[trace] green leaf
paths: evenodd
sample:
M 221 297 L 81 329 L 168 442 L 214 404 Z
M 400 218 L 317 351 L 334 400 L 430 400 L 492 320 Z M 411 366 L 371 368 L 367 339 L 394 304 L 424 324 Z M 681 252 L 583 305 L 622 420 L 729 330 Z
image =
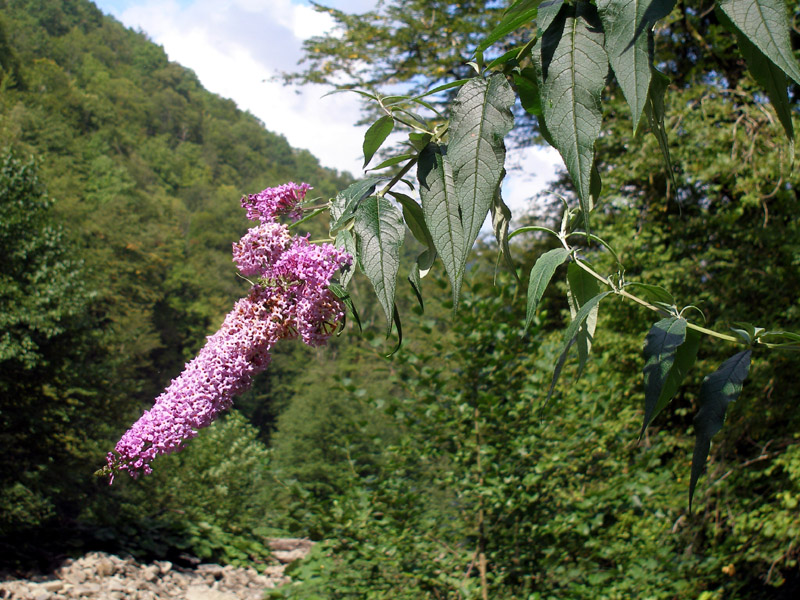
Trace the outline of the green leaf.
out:
M 563 4 L 564 0 L 545 0 L 540 3 L 536 20 L 537 28 L 537 35 L 540 36 L 544 34 L 549 28 L 556 18 Z
M 421 152 L 428 144 L 432 140 L 432 135 L 428 133 L 415 132 L 411 132 L 408 136 L 409 140 L 413 148 Z
M 417 241 L 431 249 L 435 248 L 432 237 L 425 222 L 422 208 L 413 198 L 401 193 L 391 191 L 388 193 L 401 204 L 403 215 L 405 222 Z
M 424 219 L 451 283 L 455 310 L 457 308 L 463 274 L 462 268 L 465 261 L 464 235 L 451 167 L 445 146 L 431 143 L 420 154 L 417 173 Z
M 647 98 L 644 109 L 652 132 L 656 139 L 662 154 L 664 164 L 673 185 L 673 190 L 677 188 L 673 169 L 670 157 L 668 139 L 665 123 L 665 111 L 664 98 L 669 82 L 669 78 L 653 67 Z
M 470 79 L 461 79 L 449 83 L 438 86 L 414 97 L 411 99 L 418 99 L 457 87 L 462 86 L 472 80 Z
M 555 367 L 551 384 L 547 396 L 546 403 L 550 399 L 556 386 L 570 349 L 575 342 L 581 326 L 602 299 L 614 292 L 610 291 L 605 291 L 588 300 L 579 310 L 565 332 L 565 337 L 566 341 Z
M 563 8 L 552 25 L 533 49 L 533 59 L 539 83 L 544 121 L 552 142 L 563 158 L 578 195 L 587 232 L 590 232 L 589 216 L 595 201 L 593 194 L 599 187 L 599 177 L 594 167 L 594 144 L 600 133 L 602 118 L 600 100 L 608 71 L 608 58 L 604 49 L 602 28 L 593 5 L 580 0 L 575 5 Z
M 597 0 L 597 7 L 605 34 L 604 46 L 613 71 L 632 112 L 634 132 L 638 127 L 643 114 L 650 87 L 652 56 L 652 28 L 658 20 L 667 16 L 675 5 L 675 0 Z
M 389 327 L 387 336 L 391 331 L 397 272 L 399 267 L 400 251 L 403 241 L 405 229 L 400 211 L 386 199 L 370 196 L 359 205 L 355 215 L 354 231 L 357 235 L 359 255 L 364 272 L 373 285 L 379 301 L 385 312 Z
M 415 158 L 417 154 L 409 154 L 411 153 L 394 156 L 382 162 L 376 166 L 366 170 L 368 171 L 374 171 L 398 164 L 404 161 Z
M 330 210 L 331 216 L 330 235 L 335 236 L 341 228 L 345 226 L 349 220 L 353 218 L 357 207 L 364 198 L 373 193 L 378 182 L 383 181 L 383 177 L 372 176 L 356 182 L 351 185 L 336 196 L 331 204 Z
M 513 127 L 513 117 L 510 109 L 516 98 L 514 93 L 503 74 L 496 74 L 487 79 L 476 78 L 463 86 L 453 102 L 449 130 L 448 156 L 452 166 L 456 195 L 461 214 L 465 248 L 462 258 L 464 262 L 486 218 L 504 173 L 505 150 L 504 137 Z
M 509 7 L 505 12 L 502 20 L 478 46 L 475 52 L 483 52 L 496 41 L 502 38 L 536 18 L 538 6 L 542 0 L 518 0 L 514 4 Z
M 575 262 L 571 262 L 567 268 L 567 294 L 571 317 L 574 319 L 580 309 L 586 302 L 600 293 L 600 286 L 598 280 L 583 269 Z M 599 306 L 595 306 L 578 329 L 575 343 L 578 349 L 579 359 L 579 365 L 577 377 L 580 377 L 590 353 L 596 328 Z
M 510 251 L 508 230 L 512 216 L 510 210 L 503 200 L 500 189 L 498 189 L 491 207 L 493 229 L 498 245 L 499 251 L 518 283 L 519 277 Z
M 689 495 L 689 510 L 691 511 L 692 500 L 697 481 L 704 469 L 709 452 L 711 439 L 723 426 L 728 405 L 737 399 L 742 389 L 743 383 L 748 375 L 752 351 L 746 350 L 735 355 L 723 363 L 718 370 L 706 377 L 701 388 L 699 398 L 700 408 L 694 420 L 696 438 L 692 461 Z
M 424 303 L 421 291 L 421 279 L 427 275 L 435 261 L 437 255 L 435 249 L 430 248 L 419 254 L 409 274 L 408 279 L 416 296 L 421 308 L 424 310 Z
M 530 273 L 528 289 L 525 328 L 527 330 L 532 321 L 541 299 L 557 267 L 564 263 L 569 256 L 569 251 L 564 248 L 555 248 L 539 256 Z
M 538 116 L 542 114 L 541 100 L 535 70 L 529 67 L 521 70 L 519 73 L 513 73 L 514 80 L 520 100 L 523 109 L 531 115 Z
M 642 433 L 655 416 L 656 409 L 668 376 L 675 363 L 677 350 L 686 340 L 687 321 L 680 317 L 669 317 L 656 322 L 646 336 L 644 350 L 646 361 L 643 371 L 645 390 L 645 409 Z
M 696 360 L 697 354 L 702 336 L 695 330 L 687 328 L 685 334 L 685 341 L 676 349 L 673 363 L 665 378 L 658 398 L 653 407 L 646 398 L 645 405 L 645 414 L 640 438 L 644 433 L 645 429 L 668 404 L 675 395 Z
M 788 89 L 789 83 L 785 72 L 772 61 L 735 26 L 730 21 L 725 13 L 720 10 L 716 13 L 723 24 L 736 35 L 739 48 L 747 63 L 749 71 L 759 85 L 764 89 L 772 104 L 789 140 L 793 143 L 794 137 L 791 110 L 788 98 Z
M 402 338 L 403 338 L 401 322 L 398 310 L 396 305 L 393 305 L 392 319 L 396 328 L 398 335 L 398 341 L 396 345 L 390 353 L 385 357 L 389 358 L 399 350 L 402 344 Z M 390 324 L 390 332 L 391 330 L 391 322 Z
M 352 316 L 357 325 L 360 332 L 362 331 L 362 327 L 359 315 L 349 293 L 347 293 L 344 287 L 335 283 L 331 283 L 329 287 L 331 291 L 345 306 L 350 315 Z M 340 329 L 342 331 L 345 325 L 345 320 L 343 319 Z
M 365 134 L 363 145 L 364 160 L 363 167 L 366 167 L 376 152 L 391 133 L 394 127 L 394 119 L 387 115 L 380 118 L 374 123 L 369 128 Z
M 357 249 L 356 242 L 352 235 L 350 230 L 344 229 L 337 233 L 334 244 L 338 248 L 343 248 L 353 257 L 357 257 Z M 346 288 L 350 281 L 355 271 L 355 263 L 346 269 L 342 269 L 340 277 L 340 283 L 343 288 Z
M 675 306 L 675 301 L 672 295 L 665 289 L 659 286 L 637 282 L 630 282 L 624 285 L 627 288 L 632 288 L 639 291 L 648 301 L 657 302 L 671 306 Z
M 800 86 L 800 66 L 794 56 L 790 40 L 789 33 L 791 26 L 787 16 L 787 8 L 784 0 L 723 0 L 717 5 L 728 17 L 733 24 L 746 37 L 772 62 Z

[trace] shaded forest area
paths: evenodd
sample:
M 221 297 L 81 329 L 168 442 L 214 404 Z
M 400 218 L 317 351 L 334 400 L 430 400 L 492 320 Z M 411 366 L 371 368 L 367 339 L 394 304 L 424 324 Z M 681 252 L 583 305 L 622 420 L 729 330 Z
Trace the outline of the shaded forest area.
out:
M 234 276 L 229 247 L 248 227 L 238 203 L 242 194 L 290 180 L 309 181 L 324 200 L 351 183 L 264 129 L 255 118 L 203 90 L 191 72 L 167 61 L 164 51 L 80 0 L 0 1 L 0 171 L 2 274 L 0 282 L 0 447 L 0 550 L 4 564 L 97 548 L 149 557 L 178 557 L 181 553 L 237 564 L 263 564 L 268 554 L 262 536 L 282 533 L 324 540 L 291 574 L 300 583 L 273 593 L 280 598 L 478 598 L 483 583 L 495 598 L 765 598 L 795 598 L 800 588 L 800 422 L 797 415 L 799 361 L 793 354 L 755 354 L 750 377 L 715 444 L 691 514 L 686 509 L 693 422 L 702 375 L 717 367 L 730 350 L 707 340 L 685 387 L 640 443 L 642 343 L 651 318 L 619 300 L 602 305 L 593 357 L 579 382 L 570 371 L 546 411 L 540 411 L 570 311 L 562 290 L 546 293 L 539 315 L 526 334 L 524 294 L 507 272 L 495 276 L 495 249 L 481 243 L 473 258 L 458 313 L 453 317 L 445 273 L 433 272 L 423 285 L 443 301 L 428 300 L 422 312 L 409 292 L 398 299 L 407 335 L 401 352 L 386 360 L 380 310 L 359 279 L 352 290 L 365 323 L 364 336 L 352 328 L 321 351 L 279 344 L 273 364 L 229 414 L 174 456 L 159 460 L 151 477 L 108 484 L 92 475 L 122 432 L 180 370 L 246 287 Z M 669 123 L 677 185 L 665 200 L 667 182 L 654 139 L 631 136 L 624 100 L 612 81 L 607 88 L 605 128 L 598 145 L 605 199 L 592 227 L 618 250 L 628 279 L 663 285 L 684 302 L 697 304 L 717 328 L 742 319 L 772 328 L 800 329 L 800 236 L 797 219 L 799 173 L 790 168 L 781 127 L 722 37 L 713 12 L 681 2 L 658 37 L 658 50 L 671 77 Z M 418 77 L 430 67 L 442 77 L 466 57 L 430 52 L 441 63 L 403 61 L 403 45 L 414 41 L 413 28 L 446 26 L 424 18 L 430 1 L 402 0 L 385 30 L 348 19 L 349 36 L 317 45 L 344 68 L 380 37 L 396 61 L 386 78 Z M 451 7 L 450 38 L 492 27 L 491 3 L 467 2 Z M 552 247 L 538 238 L 519 236 L 511 250 L 524 274 L 538 255 Z M 600 272 L 613 272 L 612 256 L 598 250 L 588 257 Z M 696 31 L 715 38 L 716 55 L 704 54 Z M 514 134 L 520 143 L 537 138 L 534 126 Z M 565 177 L 554 185 L 564 195 L 573 193 Z M 795 123 L 800 95 L 791 88 Z

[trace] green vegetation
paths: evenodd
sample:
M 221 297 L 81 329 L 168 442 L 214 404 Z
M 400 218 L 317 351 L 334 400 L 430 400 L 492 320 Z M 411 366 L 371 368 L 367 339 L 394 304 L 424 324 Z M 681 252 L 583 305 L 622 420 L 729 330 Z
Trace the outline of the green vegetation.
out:
M 561 202 L 546 194 L 535 200 L 542 217 L 524 216 L 498 267 L 496 246 L 478 235 L 480 214 L 441 210 L 436 200 L 458 188 L 475 190 L 474 205 L 493 213 L 501 233 L 508 224 L 493 188 L 448 181 L 446 153 L 484 156 L 506 130 L 509 113 L 521 116 L 510 139 L 526 144 L 542 136 L 533 89 L 542 66 L 526 63 L 508 71 L 524 101 L 509 110 L 502 75 L 468 88 L 500 114 L 483 141 L 447 138 L 442 120 L 410 140 L 421 172 L 422 201 L 381 192 L 412 169 L 396 162 L 386 179 L 357 184 L 324 169 L 224 101 L 203 91 L 191 73 L 167 61 L 160 49 L 81 2 L 3 1 L 0 6 L 0 144 L 5 150 L 0 177 L 0 245 L 5 256 L 0 290 L 2 423 L 0 546 L 5 558 L 98 547 L 150 556 L 191 555 L 238 564 L 264 564 L 264 535 L 289 534 L 324 540 L 292 573 L 296 583 L 271 593 L 284 598 L 733 599 L 794 598 L 800 589 L 800 434 L 797 354 L 754 346 L 747 380 L 714 441 L 690 511 L 687 498 L 703 379 L 739 349 L 713 337 L 700 339 L 696 359 L 669 405 L 660 397 L 672 364 L 692 363 L 671 337 L 699 341 L 687 323 L 704 326 L 694 308 L 654 328 L 655 315 L 615 294 L 596 300 L 602 286 L 581 264 L 607 279 L 625 265 L 624 281 L 664 286 L 680 304 L 695 303 L 716 332 L 745 319 L 770 329 L 800 330 L 800 232 L 796 218 L 800 180 L 786 138 L 788 121 L 797 124 L 799 87 L 786 80 L 788 112 L 771 105 L 736 50 L 742 43 L 707 5 L 681 1 L 654 29 L 657 66 L 669 76 L 663 125 L 631 107 L 631 89 L 601 80 L 602 120 L 590 164 L 604 183 L 601 199 L 591 214 L 591 232 L 616 250 L 616 257 L 597 242 L 567 249 L 540 228 L 559 230 Z M 237 204 L 241 194 L 291 179 L 309 181 L 323 199 L 336 197 L 332 232 L 340 243 L 375 249 L 348 287 L 365 329 L 360 337 L 354 325 L 322 351 L 279 344 L 273 364 L 231 412 L 178 454 L 156 461 L 153 476 L 107 485 L 91 476 L 117 437 L 195 352 L 244 288 L 230 266 L 230 246 L 248 227 Z M 404 81 L 418 91 L 470 75 L 472 51 L 503 18 L 502 3 L 393 1 L 362 17 L 333 12 L 345 35 L 309 41 L 306 81 L 331 81 L 359 64 L 368 66 L 352 84 L 390 94 Z M 577 164 L 577 188 L 566 173 L 552 186 L 575 209 L 593 196 L 593 173 Z M 553 370 L 566 343 L 563 332 L 574 318 L 575 348 L 553 389 Z M 527 24 L 486 52 L 486 62 L 534 34 Z M 398 353 L 384 335 L 394 315 L 402 315 L 406 339 Z M 636 121 L 667 133 L 671 171 L 664 166 L 662 137 L 632 134 Z M 423 225 L 437 217 L 459 241 L 449 246 Z M 366 151 L 376 153 L 389 129 L 386 119 L 371 130 Z M 572 19 L 540 5 L 539 25 Z M 651 288 L 630 288 L 653 301 L 669 299 Z M 460 92 L 452 87 L 433 106 L 442 109 Z M 462 103 L 449 127 L 471 116 Z M 800 4 L 789 2 L 795 28 L 800 20 Z M 414 292 L 424 288 L 424 313 Z

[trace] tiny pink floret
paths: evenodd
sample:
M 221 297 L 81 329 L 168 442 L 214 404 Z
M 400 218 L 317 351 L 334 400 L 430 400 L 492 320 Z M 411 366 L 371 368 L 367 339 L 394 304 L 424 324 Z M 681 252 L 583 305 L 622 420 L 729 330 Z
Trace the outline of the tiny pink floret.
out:
M 317 346 L 324 344 L 344 316 L 342 303 L 328 288 L 336 271 L 352 263 L 352 257 L 344 251 L 329 244 L 313 245 L 304 237 L 293 237 L 287 227 L 276 221 L 281 214 L 297 219 L 300 214 L 298 206 L 310 187 L 306 184 L 290 183 L 243 198 L 250 219 L 259 220 L 261 224 L 249 230 L 238 243 L 233 244 L 233 260 L 243 275 L 259 277 L 259 283 L 252 288 L 248 296 L 239 300 L 225 319 L 219 331 L 210 337 L 199 353 L 156 400 L 154 405 L 125 433 L 107 458 L 111 482 L 116 471 L 126 471 L 134 477 L 152 472 L 150 464 L 156 456 L 180 450 L 185 442 L 197 435 L 197 430 L 210 425 L 222 411 L 231 407 L 234 397 L 248 388 L 254 376 L 267 368 L 270 361 L 270 351 L 278 340 L 299 337 L 306 345 Z

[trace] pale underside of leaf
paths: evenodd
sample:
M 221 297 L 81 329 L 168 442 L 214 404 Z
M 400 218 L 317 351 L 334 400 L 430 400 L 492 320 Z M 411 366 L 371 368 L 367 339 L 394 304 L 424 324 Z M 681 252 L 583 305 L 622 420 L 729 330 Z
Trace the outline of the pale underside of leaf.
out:
M 448 155 L 452 168 L 456 194 L 461 214 L 465 249 L 463 256 L 464 261 L 488 214 L 504 173 L 505 150 L 504 137 L 513 127 L 511 108 L 516 98 L 504 75 L 498 74 L 485 79 L 481 77 L 473 79 L 461 88 L 453 103 L 449 129 Z
M 599 188 L 599 178 L 594 167 L 594 144 L 600 133 L 602 121 L 600 100 L 608 71 L 608 57 L 603 46 L 604 38 L 595 7 L 580 0 L 576 5 L 564 8 L 533 50 L 534 64 L 538 75 L 544 121 L 552 142 L 563 158 L 578 195 L 587 231 L 589 215 L 594 203 L 593 193 Z
M 510 210 L 503 200 L 500 189 L 498 189 L 491 207 L 492 224 L 499 251 L 507 266 L 519 283 L 519 277 L 512 257 L 509 243 L 508 232 L 512 215 Z
M 371 282 L 380 303 L 386 315 L 390 332 L 393 319 L 394 301 L 396 289 L 396 281 L 405 229 L 401 213 L 392 203 L 385 199 L 372 196 L 361 202 L 356 212 L 354 228 L 357 238 L 362 267 L 366 276 Z
M 357 248 L 355 239 L 350 230 L 344 229 L 337 233 L 334 244 L 338 248 L 342 248 L 349 253 L 353 257 L 357 256 Z M 342 270 L 340 277 L 340 284 L 345 290 L 348 285 L 355 271 L 355 263 L 347 268 Z
M 464 236 L 450 163 L 446 147 L 431 143 L 420 153 L 417 173 L 424 220 L 431 235 L 437 252 L 441 258 L 446 272 L 450 280 L 453 294 L 454 307 L 457 307 L 463 274 L 464 254 Z
M 699 400 L 700 408 L 694 420 L 696 438 L 692 461 L 689 497 L 689 509 L 691 510 L 693 496 L 696 484 L 705 467 L 710 448 L 711 439 L 723 426 L 728 405 L 737 399 L 742 389 L 743 383 L 749 372 L 751 353 L 749 349 L 736 354 L 721 365 L 718 370 L 707 377 L 703 383 L 700 391 Z
M 787 8 L 784 0 L 727 0 L 719 3 L 719 7 L 739 30 L 765 55 L 788 76 L 800 86 L 800 67 L 793 54 L 789 35 L 790 25 L 787 15 Z
M 736 35 L 740 50 L 746 61 L 750 72 L 758 84 L 763 88 L 770 100 L 781 124 L 793 147 L 794 137 L 791 108 L 788 97 L 788 87 L 789 83 L 785 72 L 772 61 L 735 26 L 731 26 Z M 723 23 L 727 20 L 723 14 Z
M 375 187 L 383 178 L 381 177 L 369 177 L 352 184 L 342 191 L 337 194 L 330 206 L 330 212 L 331 216 L 330 225 L 331 236 L 335 236 L 342 227 L 352 218 L 359 203 L 366 197 L 374 191 Z
M 668 15 L 674 6 L 675 0 L 598 0 L 597 5 L 599 14 L 605 33 L 605 48 L 613 71 L 632 112 L 634 132 L 638 128 L 645 106 L 650 85 L 652 58 L 652 28 L 656 21 Z

